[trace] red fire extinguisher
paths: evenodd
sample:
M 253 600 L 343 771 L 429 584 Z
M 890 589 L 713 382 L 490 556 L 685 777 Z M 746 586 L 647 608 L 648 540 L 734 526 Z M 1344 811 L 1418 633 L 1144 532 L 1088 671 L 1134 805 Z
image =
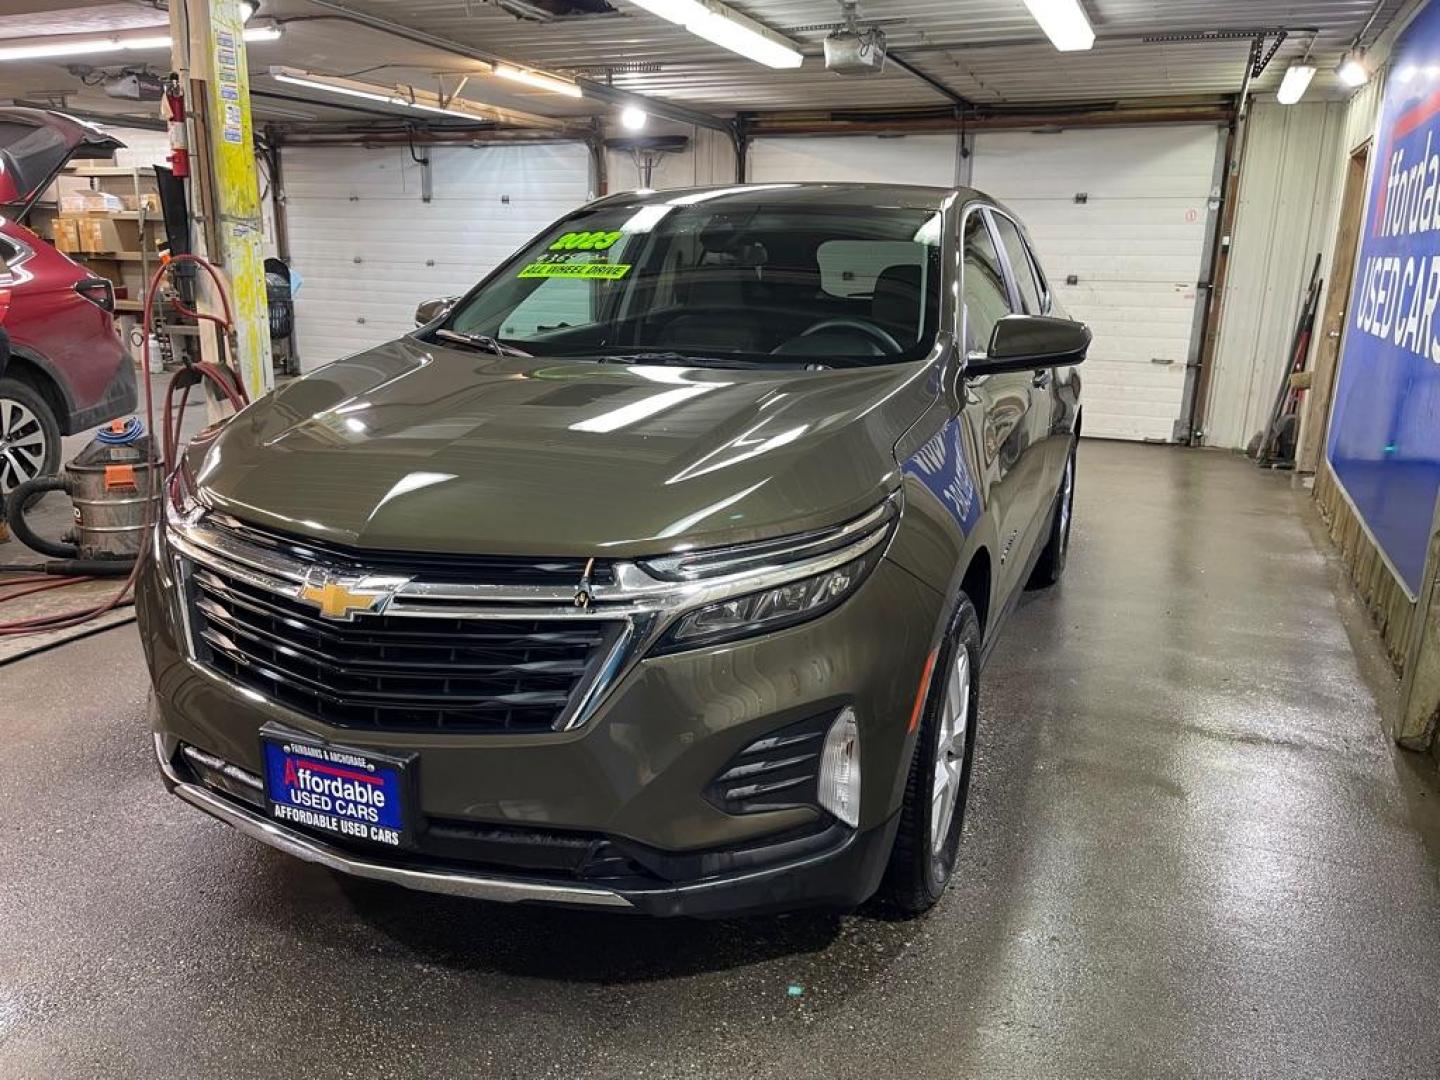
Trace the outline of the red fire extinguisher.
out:
M 168 159 L 175 177 L 183 179 L 190 175 L 188 140 L 186 121 L 185 100 L 178 75 L 172 72 L 167 80 L 164 101 L 164 108 L 167 118 L 167 128 L 171 150 Z

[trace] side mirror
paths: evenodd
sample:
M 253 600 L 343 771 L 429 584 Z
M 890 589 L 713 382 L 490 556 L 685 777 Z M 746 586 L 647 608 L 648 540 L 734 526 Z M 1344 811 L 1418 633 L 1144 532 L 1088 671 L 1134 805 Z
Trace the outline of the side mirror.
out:
M 427 300 L 420 303 L 417 307 L 415 313 L 415 322 L 417 326 L 424 326 L 444 316 L 456 302 L 457 297 L 447 297 Z
M 969 372 L 978 375 L 1080 364 L 1085 358 L 1092 339 L 1091 331 L 1085 324 L 1067 319 L 1045 316 L 1010 315 L 1003 318 L 995 325 L 986 356 L 972 358 L 966 367 Z

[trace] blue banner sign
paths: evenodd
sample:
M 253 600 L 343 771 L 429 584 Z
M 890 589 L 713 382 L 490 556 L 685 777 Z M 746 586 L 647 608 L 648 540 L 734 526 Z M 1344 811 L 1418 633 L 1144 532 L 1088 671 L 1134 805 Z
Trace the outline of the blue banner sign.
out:
M 1402 35 L 1392 56 L 1373 152 L 1366 217 L 1348 316 L 1328 445 L 1329 462 L 1360 516 L 1412 594 L 1420 593 L 1440 479 L 1440 256 L 1440 3 L 1429 4 Z

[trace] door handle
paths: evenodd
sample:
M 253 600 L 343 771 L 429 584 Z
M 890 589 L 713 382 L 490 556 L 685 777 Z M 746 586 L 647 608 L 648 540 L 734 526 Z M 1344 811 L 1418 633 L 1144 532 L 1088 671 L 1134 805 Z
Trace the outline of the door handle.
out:
M 1032 387 L 1043 389 L 1049 385 L 1051 378 L 1051 371 L 1048 369 L 1037 369 L 1032 376 Z

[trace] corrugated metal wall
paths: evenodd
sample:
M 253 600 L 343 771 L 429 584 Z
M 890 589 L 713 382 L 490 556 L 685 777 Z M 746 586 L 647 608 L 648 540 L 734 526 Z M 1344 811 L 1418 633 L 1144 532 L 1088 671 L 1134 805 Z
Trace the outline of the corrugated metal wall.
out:
M 1288 107 L 1270 102 L 1256 104 L 1251 110 L 1221 318 L 1204 424 L 1205 445 L 1242 449 L 1266 423 L 1284 371 L 1305 288 L 1316 254 L 1326 254 L 1321 273 L 1326 272 L 1335 230 L 1332 208 L 1338 206 L 1341 147 L 1348 109 L 1344 102 L 1317 102 Z

